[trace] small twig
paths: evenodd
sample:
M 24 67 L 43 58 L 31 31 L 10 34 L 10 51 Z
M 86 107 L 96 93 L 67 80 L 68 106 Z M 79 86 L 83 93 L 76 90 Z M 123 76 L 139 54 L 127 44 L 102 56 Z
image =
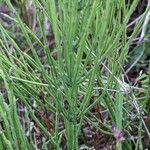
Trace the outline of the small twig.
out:
M 143 25 L 140 37 L 139 42 L 141 42 L 144 38 L 147 27 L 148 24 L 150 20 L 150 11 L 149 11 L 146 16 L 145 19 L 144 23 L 143 24 Z M 150 1 L 149 2 L 150 4 Z M 148 7 L 149 7 L 149 6 L 148 5 Z
M 143 56 L 144 52 L 143 49 L 138 57 L 128 69 L 126 70 L 125 74 L 126 76 L 128 72 L 129 74 L 129 72 L 137 63 L 141 58 Z
M 12 17 L 6 14 L 7 13 L 0 12 L 0 16 L 1 15 L 17 23 L 16 19 L 15 19 Z
M 138 17 L 137 18 L 127 25 L 127 29 L 128 28 L 134 24 L 135 24 L 141 19 L 142 15 L 141 15 Z

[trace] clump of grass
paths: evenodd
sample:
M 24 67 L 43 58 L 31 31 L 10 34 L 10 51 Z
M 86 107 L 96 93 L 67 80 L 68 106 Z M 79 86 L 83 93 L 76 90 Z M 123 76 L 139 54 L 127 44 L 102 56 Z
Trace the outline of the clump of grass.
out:
M 116 147 L 119 149 L 127 148 L 132 149 L 130 128 L 134 125 L 131 121 L 131 111 L 135 106 L 139 108 L 134 94 L 133 87 L 127 85 L 122 81 L 123 67 L 127 57 L 129 47 L 135 36 L 139 33 L 149 8 L 146 9 L 130 37 L 127 37 L 127 24 L 139 1 L 134 0 L 130 6 L 126 4 L 124 0 L 114 0 L 98 1 L 83 0 L 79 1 L 75 0 L 67 1 L 41 0 L 33 0 L 32 3 L 36 13 L 36 22 L 38 30 L 33 31 L 24 21 L 9 0 L 3 0 L 15 16 L 9 19 L 13 20 L 15 25 L 19 28 L 29 52 L 24 52 L 12 37 L 7 29 L 0 25 L 0 31 L 1 35 L 0 44 L 0 77 L 2 85 L 7 91 L 8 95 L 8 103 L 1 96 L 0 101 L 0 120 L 2 117 L 2 126 L 0 126 L 1 137 L 0 147 L 3 149 L 8 145 L 7 149 L 36 149 L 36 140 L 31 136 L 27 137 L 19 121 L 16 106 L 17 102 L 22 102 L 27 109 L 26 116 L 26 128 L 30 128 L 29 124 L 31 120 L 37 125 L 46 141 L 41 144 L 42 149 L 61 149 L 64 136 L 67 142 L 67 149 L 72 150 L 79 149 L 79 140 L 80 132 L 85 121 L 92 118 L 87 118 L 87 114 L 90 114 L 93 107 L 98 104 L 104 107 L 108 114 L 109 119 L 102 123 L 102 128 L 98 127 L 99 119 L 96 123 L 91 121 L 91 124 L 98 130 L 116 138 Z M 37 117 L 35 113 L 37 109 L 51 113 L 52 129 L 50 132 L 42 120 Z M 55 38 L 55 45 L 52 50 L 48 46 L 47 34 L 45 30 L 45 18 L 47 18 Z M 46 63 L 43 64 L 40 57 L 36 51 L 44 51 L 46 58 Z M 139 111 L 134 113 L 139 122 L 136 127 L 141 128 L 142 124 Z M 141 131 L 139 131 L 139 138 L 135 144 L 137 147 L 141 146 Z M 60 120 L 64 123 L 64 127 L 62 131 L 59 127 Z M 122 135 L 121 139 L 119 136 L 124 130 L 127 134 L 127 138 Z M 54 59 L 52 52 L 57 53 L 57 59 Z M 33 108 L 33 102 L 37 102 L 37 106 Z M 115 131 L 111 129 L 114 126 Z

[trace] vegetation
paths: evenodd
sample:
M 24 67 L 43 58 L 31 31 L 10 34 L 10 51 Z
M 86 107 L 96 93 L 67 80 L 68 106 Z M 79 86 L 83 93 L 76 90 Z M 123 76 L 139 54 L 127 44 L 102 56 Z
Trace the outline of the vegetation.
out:
M 3 0 L 2 4 L 8 7 L 9 13 L 0 13 L 6 20 L 0 24 L 0 88 L 5 94 L 0 94 L 0 149 L 17 150 L 25 150 L 42 149 L 46 150 L 55 149 L 59 150 L 62 149 L 74 150 L 83 149 L 94 149 L 98 150 L 103 148 L 112 149 L 137 149 L 144 149 L 150 145 L 147 139 L 150 139 L 150 126 L 149 119 L 150 111 L 148 107 L 150 103 L 149 86 L 150 88 L 150 75 L 147 70 L 138 74 L 135 83 L 131 82 L 128 75 L 132 67 L 136 65 L 141 57 L 145 60 L 149 54 L 147 42 L 148 37 L 148 18 L 150 9 L 148 5 L 144 12 L 141 15 L 133 29 L 132 33 L 128 34 L 128 26 L 132 15 L 140 1 L 138 0 L 129 1 L 121 0 L 59 0 L 34 0 L 30 1 L 24 0 L 17 1 Z M 141 41 L 133 51 L 129 53 L 130 46 L 138 35 L 142 32 Z M 90 144 L 86 134 L 90 134 L 94 140 Z M 127 62 L 133 63 L 126 71 L 124 66 L 128 63 Z M 142 53 L 136 53 L 138 48 L 142 45 Z M 148 69 L 149 61 L 143 63 Z M 100 143 L 102 137 L 104 142 Z M 134 59 L 128 56 L 135 56 Z M 128 80 L 125 83 L 124 79 Z

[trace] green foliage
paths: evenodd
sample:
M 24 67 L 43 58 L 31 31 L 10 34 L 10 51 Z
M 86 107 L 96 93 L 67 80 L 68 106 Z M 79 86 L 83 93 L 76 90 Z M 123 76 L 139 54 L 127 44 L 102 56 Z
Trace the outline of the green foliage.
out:
M 65 137 L 67 141 L 67 149 L 72 150 L 79 149 L 78 141 L 81 128 L 92 108 L 97 104 L 101 105 L 107 110 L 111 122 L 104 123 L 105 129 L 96 126 L 95 128 L 107 134 L 111 134 L 111 123 L 120 131 L 124 130 L 130 134 L 124 142 L 131 149 L 130 130 L 131 123 L 130 116 L 130 112 L 135 106 L 129 106 L 133 97 L 132 87 L 126 85 L 121 79 L 123 73 L 122 66 L 126 60 L 130 44 L 139 31 L 149 10 L 147 7 L 131 36 L 128 39 L 126 33 L 128 21 L 139 1 L 134 0 L 131 6 L 126 5 L 124 0 L 83 0 L 79 1 L 75 0 L 58 0 L 57 2 L 53 0 L 33 0 L 33 6 L 35 10 L 38 30 L 32 30 L 16 10 L 9 0 L 4 0 L 13 14 L 12 20 L 19 29 L 28 50 L 28 52 L 24 51 L 20 45 L 15 40 L 3 25 L 0 25 L 0 82 L 7 92 L 8 96 L 8 101 L 7 103 L 1 95 L 0 99 L 0 116 L 3 126 L 0 126 L 0 137 L 2 141 L 0 145 L 4 150 L 7 142 L 8 149 L 35 149 L 36 145 L 34 139 L 27 137 L 19 121 L 16 106 L 17 102 L 22 102 L 27 109 L 26 116 L 27 128 L 29 128 L 30 119 L 34 121 L 47 141 L 41 146 L 47 149 L 61 149 L 61 145 L 62 137 Z M 52 115 L 53 130 L 50 132 L 43 122 L 35 114 L 35 109 L 46 110 Z M 51 26 L 55 39 L 55 45 L 53 49 L 48 48 L 47 34 L 45 30 L 45 17 Z M 43 64 L 40 57 L 37 52 L 38 50 L 42 51 L 46 57 L 46 63 Z M 116 145 L 120 150 L 124 147 L 121 140 L 117 139 Z M 64 123 L 64 130 L 59 130 L 58 125 L 61 118 Z M 57 52 L 57 59 L 54 59 L 52 52 Z M 38 108 L 33 108 L 33 99 L 37 104 Z M 40 99 L 41 93 L 44 93 L 44 102 Z M 82 97 L 81 101 L 79 97 Z M 130 92 L 132 93 L 130 97 Z

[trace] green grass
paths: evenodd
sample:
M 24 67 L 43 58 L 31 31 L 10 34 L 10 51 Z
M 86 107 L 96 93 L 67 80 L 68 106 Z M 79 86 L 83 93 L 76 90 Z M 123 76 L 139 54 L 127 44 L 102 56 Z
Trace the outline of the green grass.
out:
M 138 0 L 134 0 L 131 5 L 127 5 L 124 0 L 92 0 L 83 0 L 79 1 L 75 0 L 58 0 L 57 2 L 53 0 L 33 0 L 33 5 L 36 12 L 36 18 L 38 30 L 33 30 L 25 24 L 23 19 L 18 10 L 11 4 L 10 0 L 3 0 L 8 6 L 13 13 L 13 16 L 8 18 L 13 21 L 14 26 L 20 29 L 21 35 L 17 38 L 21 38 L 29 51 L 25 52 L 22 46 L 7 28 L 0 24 L 0 83 L 2 87 L 6 89 L 8 96 L 8 102 L 0 95 L 0 149 L 13 149 L 20 150 L 31 149 L 36 149 L 36 141 L 32 136 L 32 132 L 28 138 L 18 118 L 17 109 L 17 102 L 22 102 L 26 109 L 25 116 L 26 128 L 29 128 L 30 121 L 33 120 L 42 135 L 45 139 L 41 146 L 44 149 L 56 149 L 60 150 L 62 146 L 61 143 L 65 137 L 68 150 L 75 150 L 79 149 L 79 138 L 84 124 L 87 120 L 99 131 L 113 138 L 112 125 L 119 131 L 124 131 L 128 134 L 124 141 L 116 139 L 116 149 L 132 149 L 131 139 L 132 131 L 134 124 L 130 116 L 134 115 L 136 121 L 135 128 L 141 128 L 142 124 L 141 113 L 137 110 L 141 109 L 135 96 L 135 92 L 134 87 L 128 85 L 122 81 L 122 76 L 124 72 L 122 68 L 127 59 L 129 47 L 133 40 L 139 32 L 142 27 L 145 18 L 149 10 L 149 8 L 143 13 L 141 18 L 135 27 L 133 32 L 130 37 L 127 37 L 127 24 L 138 3 Z M 97 105 L 103 106 L 108 113 L 109 119 L 102 123 L 102 128 L 97 124 L 102 121 L 95 117 L 94 121 L 88 115 L 92 115 L 90 110 Z M 52 29 L 55 39 L 55 46 L 51 50 L 48 46 L 47 35 L 44 24 L 46 16 Z M 47 111 L 52 116 L 52 130 L 51 132 L 36 114 L 36 109 L 42 112 Z M 46 57 L 46 64 L 42 63 L 37 51 L 43 51 Z M 139 131 L 139 137 L 135 145 L 138 149 L 141 144 L 141 131 Z M 64 123 L 64 129 L 60 130 L 58 127 L 60 120 Z M 57 52 L 57 59 L 54 59 L 52 52 Z M 33 102 L 37 102 L 37 108 L 33 107 Z M 40 97 L 42 92 L 44 95 L 43 101 Z M 20 5 L 24 8 L 24 2 Z M 132 113 L 133 108 L 135 111 Z

